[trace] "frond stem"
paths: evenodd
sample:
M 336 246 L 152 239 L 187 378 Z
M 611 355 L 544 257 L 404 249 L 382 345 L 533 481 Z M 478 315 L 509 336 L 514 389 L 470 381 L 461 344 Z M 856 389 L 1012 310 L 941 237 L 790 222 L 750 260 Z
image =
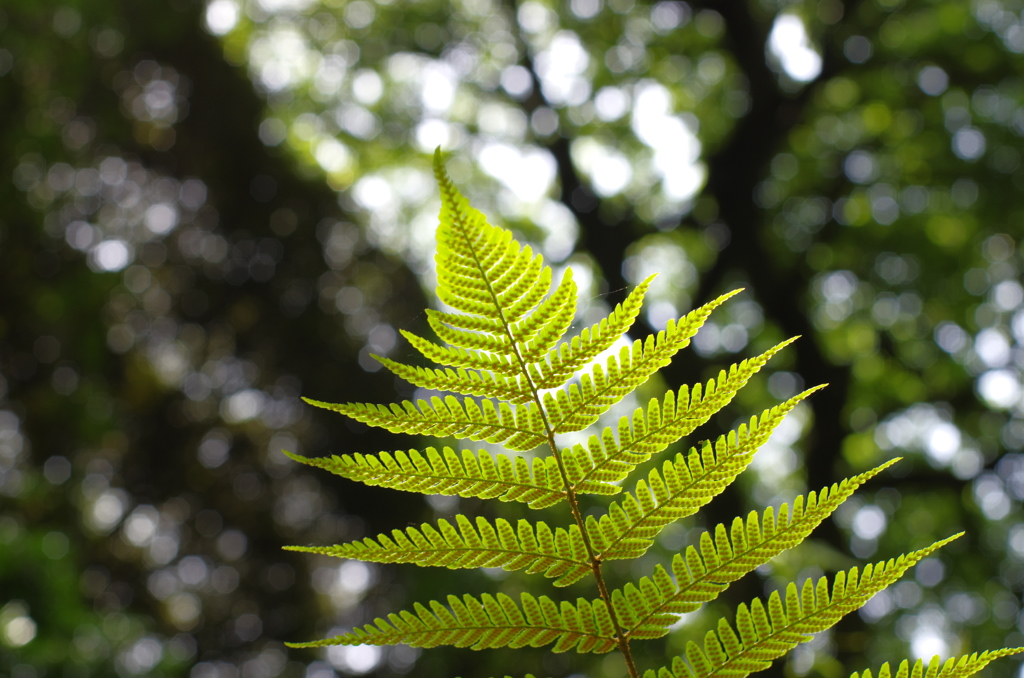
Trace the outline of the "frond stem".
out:
M 605 603 L 613 624 L 617 631 L 616 638 L 617 645 L 625 660 L 630 678 L 639 678 L 639 673 L 637 669 L 630 650 L 628 633 L 620 623 L 612 603 L 611 596 L 601 570 L 602 562 L 601 558 L 595 553 L 580 510 L 576 494 L 568 478 L 563 461 L 545 412 L 541 410 L 548 436 L 548 443 L 557 462 L 562 479 L 566 489 L 566 496 L 574 519 L 580 531 L 590 562 L 591 569 L 598 587 L 600 597 Z M 531 382 L 531 387 L 539 404 L 539 397 Z
M 602 561 L 594 549 L 585 524 L 573 486 L 569 479 L 561 453 L 556 443 L 554 429 L 543 406 L 537 387 L 532 378 L 516 341 L 512 334 L 510 323 L 506 320 L 502 306 L 480 261 L 472 242 L 466 237 L 466 243 L 490 295 L 512 350 L 528 385 L 545 427 L 546 439 L 556 461 L 562 481 L 566 491 L 566 497 L 585 546 L 593 575 L 616 632 L 616 641 L 618 648 L 624 657 L 630 678 L 641 678 L 631 653 L 628 634 L 619 621 L 613 605 L 611 596 L 601 570 Z M 467 234 L 463 227 L 461 231 L 464 238 Z

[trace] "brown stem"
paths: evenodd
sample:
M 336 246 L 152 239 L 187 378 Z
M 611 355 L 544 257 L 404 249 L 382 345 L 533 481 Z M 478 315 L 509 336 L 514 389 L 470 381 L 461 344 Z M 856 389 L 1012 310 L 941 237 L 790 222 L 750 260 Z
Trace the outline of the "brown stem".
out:
M 612 604 L 611 597 L 601 571 L 601 557 L 594 552 L 579 506 L 573 487 L 568 478 L 560 452 L 554 440 L 554 434 L 549 425 L 546 412 L 542 409 L 542 414 L 548 435 L 548 443 L 556 460 L 566 491 L 566 496 L 575 521 L 579 529 L 590 560 L 591 568 L 602 599 L 605 603 L 612 621 L 616 629 L 616 640 L 618 648 L 623 655 L 626 663 L 630 678 L 639 678 L 639 674 L 630 650 L 628 635 L 621 625 Z M 531 382 L 536 401 L 540 407 L 540 401 Z

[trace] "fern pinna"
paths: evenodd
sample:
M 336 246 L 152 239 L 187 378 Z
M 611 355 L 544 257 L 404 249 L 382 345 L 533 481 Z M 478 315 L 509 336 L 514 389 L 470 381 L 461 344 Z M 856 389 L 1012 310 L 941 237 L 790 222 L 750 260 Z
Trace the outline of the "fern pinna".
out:
M 546 595 L 448 595 L 445 602 L 430 601 L 335 637 L 293 646 L 408 644 L 425 648 L 446 645 L 476 649 L 551 646 L 552 652 L 622 652 L 630 678 L 641 676 L 630 647 L 633 642 L 665 636 L 681 614 L 696 610 L 743 576 L 802 540 L 861 485 L 893 462 L 780 506 L 710 529 L 663 568 L 615 588 L 602 569 L 607 560 L 639 558 L 667 525 L 696 512 L 735 479 L 790 410 L 819 387 L 807 390 L 753 418 L 728 435 L 674 455 L 623 492 L 632 470 L 696 429 L 725 406 L 759 369 L 792 339 L 731 367 L 706 384 L 672 390 L 580 444 L 561 446 L 557 435 L 583 431 L 685 348 L 712 311 L 735 293 L 726 294 L 668 324 L 665 330 L 600 359 L 632 326 L 652 279 L 645 280 L 603 320 L 561 344 L 575 315 L 577 290 L 569 268 L 552 291 L 552 271 L 537 254 L 517 242 L 510 231 L 492 226 L 454 187 L 437 152 L 434 166 L 442 198 L 436 258 L 438 296 L 452 311 L 427 311 L 430 325 L 445 345 L 403 331 L 412 346 L 443 369 L 429 369 L 378 358 L 388 370 L 419 387 L 458 394 L 393 405 L 309 403 L 393 432 L 484 441 L 502 445 L 510 454 L 442 448 L 293 459 L 366 484 L 420 493 L 498 499 L 540 509 L 565 503 L 567 524 L 553 527 L 542 521 L 471 518 L 461 515 L 346 544 L 292 549 L 378 563 L 410 563 L 451 568 L 500 568 L 544 575 L 558 588 L 592 577 L 598 597 L 559 601 Z M 645 670 L 645 678 L 742 677 L 761 669 L 860 606 L 954 536 L 921 550 L 798 585 L 739 606 L 732 622 L 722 619 L 716 628 L 665 667 Z M 973 674 L 993 658 L 1017 651 L 1004 650 L 929 669 L 928 678 Z M 582 508 L 583 495 L 620 495 L 598 517 Z M 542 447 L 543 455 L 516 455 Z M 897 678 L 907 678 L 904 663 Z

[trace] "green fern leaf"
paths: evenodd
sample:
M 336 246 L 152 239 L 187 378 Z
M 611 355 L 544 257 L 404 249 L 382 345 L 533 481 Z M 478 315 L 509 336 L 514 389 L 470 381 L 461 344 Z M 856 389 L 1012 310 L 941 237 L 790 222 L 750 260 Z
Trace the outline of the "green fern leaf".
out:
M 667 525 L 692 514 L 724 490 L 749 464 L 757 450 L 763 445 L 792 408 L 812 391 L 809 390 L 751 419 L 749 429 L 744 425 L 734 432 L 719 438 L 714 448 L 707 442 L 700 453 L 693 447 L 686 458 L 681 454 L 663 464 L 661 473 L 653 468 L 646 481 L 640 479 L 633 493 L 628 493 L 622 502 L 613 502 L 607 513 L 599 519 L 599 528 L 603 544 L 602 557 L 607 560 L 639 557 L 652 545 L 655 537 Z
M 362 403 L 333 404 L 302 398 L 308 404 L 340 413 L 368 425 L 387 429 L 392 432 L 441 437 L 452 436 L 459 439 L 484 440 L 493 443 L 503 443 L 509 450 L 528 451 L 547 441 L 544 426 L 538 407 L 532 404 L 520 406 L 514 410 L 508 404 L 485 399 L 479 402 L 466 398 L 461 401 L 449 395 L 444 400 L 434 396 L 429 403 L 421 399 L 415 405 L 410 401 L 388 406 Z
M 760 517 L 754 512 L 749 513 L 746 521 L 736 517 L 729 532 L 722 523 L 699 536 L 700 554 L 694 546 L 687 547 L 686 555 L 676 554 L 672 562 L 673 580 L 659 564 L 652 578 L 642 577 L 638 587 L 629 583 L 621 593 L 631 604 L 629 615 L 636 620 L 634 624 L 623 624 L 633 638 L 654 638 L 666 635 L 669 626 L 677 620 L 677 615 L 693 611 L 714 598 L 727 586 L 782 552 L 800 543 L 826 518 L 830 515 L 859 487 L 898 460 L 898 457 L 869 471 L 808 495 L 796 497 L 791 510 L 788 504 L 782 504 L 777 511 L 769 506 Z
M 720 620 L 717 631 L 708 631 L 702 648 L 691 642 L 686 646 L 686 662 L 673 662 L 672 673 L 676 678 L 705 678 L 713 676 L 740 678 L 764 669 L 798 644 L 809 640 L 810 636 L 831 627 L 845 615 L 861 607 L 873 595 L 893 583 L 909 568 L 945 544 L 962 535 L 961 533 L 892 560 L 866 565 L 861 575 L 857 566 L 834 577 L 830 595 L 827 577 L 821 577 L 815 584 L 808 578 L 799 592 L 796 585 L 791 583 L 785 591 L 785 604 L 777 591 L 770 596 L 766 608 L 760 599 L 756 599 L 748 606 L 742 603 L 737 610 L 736 627 L 740 634 L 724 619 Z
M 425 357 L 435 363 L 450 367 L 486 371 L 509 377 L 516 377 L 522 373 L 521 366 L 513 361 L 512 357 L 502 354 L 498 355 L 470 350 L 459 347 L 449 347 L 441 346 L 405 330 L 401 330 L 401 334 L 408 340 L 413 347 Z
M 523 404 L 531 401 L 534 395 L 522 377 L 510 377 L 474 370 L 460 369 L 456 371 L 451 369 L 442 370 L 412 366 L 374 355 L 373 357 L 392 373 L 417 386 L 433 390 L 453 392 L 461 394 L 501 399 L 514 404 Z
M 646 411 L 638 409 L 631 419 L 621 418 L 615 436 L 610 428 L 605 428 L 600 439 L 592 435 L 586 446 L 576 445 L 565 451 L 565 455 L 580 472 L 570 478 L 576 492 L 594 494 L 616 494 L 622 489 L 616 484 L 626 478 L 632 469 L 694 430 L 730 402 L 736 393 L 780 350 L 794 341 L 796 336 L 770 349 L 761 355 L 731 366 L 727 372 L 723 370 L 717 380 L 710 380 L 705 388 L 683 386 L 677 393 L 668 391 L 661 401 L 652 398 Z M 823 386 L 819 386 L 798 395 L 780 406 L 788 411 L 802 399 Z
M 908 660 L 903 660 L 900 664 L 896 674 L 896 678 L 966 678 L 980 671 L 996 659 L 1017 654 L 1024 652 L 1024 647 L 1017 647 L 964 655 L 957 658 L 949 658 L 943 663 L 938 655 L 931 659 L 925 669 L 922 659 L 917 659 L 911 670 Z M 881 666 L 877 678 L 893 678 L 888 661 Z M 874 678 L 870 669 L 866 669 L 862 672 L 853 672 L 849 678 Z
M 576 313 L 577 286 L 568 267 L 555 288 L 553 272 L 531 248 L 520 244 L 510 231 L 493 226 L 454 188 L 437 151 L 434 164 L 442 201 L 436 253 L 437 295 L 450 309 L 427 311 L 436 342 L 402 330 L 412 347 L 438 367 L 420 367 L 375 356 L 389 371 L 419 387 L 454 395 L 391 405 L 310 403 L 393 432 L 486 441 L 524 452 L 546 443 L 551 453 L 534 458 L 436 448 L 312 459 L 289 455 L 296 460 L 366 484 L 407 491 L 522 502 L 537 510 L 566 500 L 573 524 L 553 528 L 543 521 L 472 518 L 462 515 L 334 546 L 294 546 L 292 550 L 381 563 L 401 563 L 457 569 L 485 567 L 543 575 L 562 587 L 591 575 L 601 598 L 561 602 L 523 592 L 517 602 L 504 593 L 452 596 L 404 611 L 335 637 L 291 647 L 404 643 L 419 647 L 447 645 L 477 649 L 551 646 L 552 651 L 607 652 L 619 646 L 631 676 L 638 678 L 629 641 L 665 636 L 680 614 L 697 609 L 758 566 L 802 541 L 861 485 L 896 460 L 778 507 L 752 513 L 702 533 L 698 542 L 635 583 L 612 589 L 601 567 L 610 560 L 639 559 L 666 525 L 696 512 L 735 479 L 789 411 L 820 386 L 793 397 L 727 435 L 663 462 L 604 512 L 593 513 L 578 500 L 584 494 L 614 495 L 632 471 L 718 413 L 768 360 L 794 339 L 721 372 L 717 379 L 672 391 L 579 445 L 560 449 L 556 435 L 584 430 L 666 364 L 690 341 L 715 308 L 740 290 L 729 293 L 669 324 L 664 330 L 597 360 L 628 333 L 654 277 L 644 280 L 606 318 L 565 340 Z M 722 619 L 700 646 L 692 642 L 669 666 L 644 674 L 649 678 L 746 678 L 859 606 L 949 539 L 899 558 L 812 581 L 739 606 L 732 622 Z M 1022 651 L 1018 647 L 925 664 L 902 664 L 895 678 L 959 678 L 973 674 L 995 658 Z M 887 663 L 878 678 L 893 678 Z M 851 678 L 874 678 L 869 670 Z
M 375 539 L 366 539 L 341 545 L 318 547 L 288 546 L 287 550 L 306 552 L 376 563 L 410 563 L 422 566 L 446 567 L 452 569 L 469 569 L 481 567 L 498 567 L 508 571 L 525 569 L 528 574 L 542 573 L 549 578 L 562 578 L 565 574 L 590 571 L 586 548 L 578 527 L 552 529 L 544 522 L 532 523 L 519 519 L 516 529 L 505 519 L 499 519 L 493 524 L 481 516 L 476 518 L 476 525 L 463 515 L 455 515 L 457 527 L 442 518 L 435 527 L 428 523 L 402 530 L 393 530 L 390 537 L 382 533 Z M 560 579 L 555 585 L 569 585 L 580 578 L 576 576 L 566 581 Z
M 564 500 L 566 494 L 554 458 L 538 458 L 528 461 L 524 458 L 490 454 L 485 449 L 474 452 L 465 449 L 460 454 L 446 446 L 441 453 L 431 446 L 422 453 L 416 450 L 400 451 L 393 453 L 383 452 L 378 455 L 353 454 L 319 458 L 308 458 L 285 452 L 292 459 L 368 485 L 426 494 L 456 495 L 465 497 L 494 498 L 525 503 L 536 509 L 548 507 Z
M 504 647 L 540 647 L 553 644 L 552 652 L 563 652 L 574 649 L 578 652 L 605 653 L 616 647 L 615 629 L 605 604 L 601 601 L 591 602 L 581 598 L 574 604 L 567 602 L 557 603 L 545 596 L 535 597 L 527 593 L 520 594 L 520 605 L 502 592 L 494 596 L 483 594 L 479 599 L 467 594 L 461 598 L 451 595 L 447 597 L 449 608 L 434 600 L 429 603 L 430 609 L 421 604 L 414 605 L 414 610 L 390 614 L 387 620 L 377 618 L 374 623 L 335 637 L 306 643 L 287 644 L 291 647 L 319 647 L 333 645 L 389 645 L 402 643 L 417 647 L 429 648 L 444 645 L 467 647 L 476 650 Z
M 1018 647 L 984 652 L 980 654 L 963 655 L 959 659 L 949 658 L 943 663 L 938 655 L 932 657 L 926 669 L 922 659 L 918 659 L 911 670 L 908 660 L 903 660 L 899 666 L 896 678 L 963 678 L 978 672 L 995 659 L 1020 653 L 1024 648 Z M 888 661 L 882 665 L 878 673 L 878 678 L 892 678 L 891 670 Z M 854 672 L 850 678 L 873 678 L 871 670 L 867 669 L 862 672 Z
M 444 323 L 454 328 L 497 335 L 503 334 L 505 330 L 505 324 L 500 319 L 471 315 L 445 312 L 432 309 L 426 309 L 428 319 Z
M 484 333 L 476 331 L 469 331 L 458 329 L 447 324 L 434 314 L 428 314 L 428 321 L 437 336 L 451 346 L 461 347 L 478 351 L 482 350 L 497 354 L 508 355 L 513 353 L 512 346 L 503 326 L 500 333 Z

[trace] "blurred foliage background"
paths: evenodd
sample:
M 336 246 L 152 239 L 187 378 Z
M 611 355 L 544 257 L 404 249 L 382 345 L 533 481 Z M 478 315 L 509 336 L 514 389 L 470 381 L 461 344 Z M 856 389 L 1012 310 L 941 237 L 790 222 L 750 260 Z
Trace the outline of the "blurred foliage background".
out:
M 147 2 L 4 0 L 0 8 L 0 673 L 14 677 L 139 675 L 220 678 L 518 674 L 619 676 L 620 660 L 547 654 L 363 648 L 289 652 L 282 642 L 320 637 L 447 591 L 520 590 L 520 576 L 371 566 L 282 552 L 282 544 L 337 543 L 454 513 L 494 511 L 491 505 L 373 490 L 292 465 L 281 449 L 309 455 L 393 449 L 410 443 L 303 407 L 297 396 L 385 403 L 415 393 L 380 370 L 369 354 L 410 357 L 396 330 L 425 331 L 438 200 L 429 171 L 429 154 L 437 144 L 452 152 L 449 171 L 476 206 L 538 247 L 558 270 L 571 265 L 584 293 L 578 325 L 590 324 L 650 272 L 661 273 L 633 339 L 725 290 L 745 286 L 651 389 L 704 379 L 790 335 L 803 335 L 696 440 L 717 435 L 808 384 L 832 384 L 789 418 L 734 489 L 710 504 L 702 520 L 713 523 L 839 480 L 899 454 L 906 459 L 855 497 L 807 543 L 744 580 L 709 611 L 686 617 L 667 639 L 642 645 L 641 666 L 657 667 L 743 599 L 866 559 L 888 558 L 963 529 L 968 533 L 855 615 L 774 665 L 773 675 L 838 677 L 880 662 L 1024 644 L 1020 612 L 1024 575 L 1024 288 L 1020 283 L 1024 174 L 1024 4 L 1018 0 L 734 0 L 728 2 L 612 0 L 154 0 Z M 705 523 L 689 521 L 667 530 L 649 556 L 613 576 L 637 576 L 686 545 Z M 1017 664 L 1005 660 L 988 675 L 1010 676 Z

